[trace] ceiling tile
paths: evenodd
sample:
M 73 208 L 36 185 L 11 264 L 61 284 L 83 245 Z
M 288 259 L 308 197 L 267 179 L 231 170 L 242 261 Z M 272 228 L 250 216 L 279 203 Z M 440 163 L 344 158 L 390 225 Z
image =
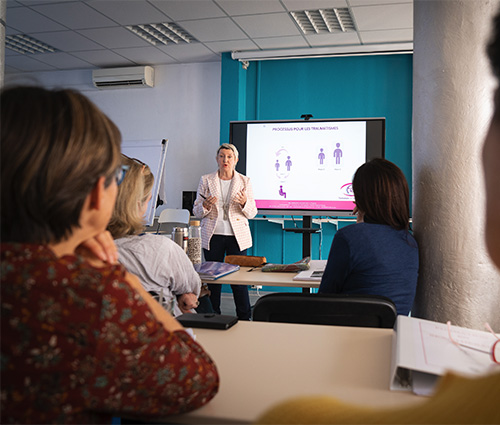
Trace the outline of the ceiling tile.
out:
M 176 59 L 181 62 L 199 62 L 220 61 L 220 56 L 214 53 L 199 43 L 188 45 L 177 45 L 163 46 L 159 48 L 170 56 Z
M 364 31 L 360 32 L 360 36 L 362 43 L 376 43 L 399 42 L 409 42 L 413 41 L 413 29 L 403 29 L 399 30 L 392 30 L 370 31 Z
M 360 6 L 373 6 L 375 2 L 372 0 L 349 0 L 349 3 L 351 7 Z M 382 4 L 391 4 L 404 3 L 408 3 L 412 4 L 414 0 L 384 0 L 382 1 L 378 1 L 375 3 Z
M 52 31 L 65 30 L 65 27 L 28 8 L 8 8 L 6 14 L 6 22 L 8 26 L 27 34 L 32 34 L 37 32 Z
M 109 50 L 99 50 L 95 51 L 87 51 L 75 52 L 71 54 L 97 67 L 112 67 L 129 66 L 133 66 L 136 64 L 134 62 L 129 60 L 122 56 Z
M 255 1 L 227 0 L 216 0 L 216 3 L 226 11 L 230 15 L 234 16 L 258 14 L 278 12 L 283 12 L 285 10 L 279 0 L 263 0 Z
M 108 48 L 142 47 L 143 46 L 149 47 L 151 45 L 127 29 L 120 27 L 116 27 L 114 28 L 91 29 L 85 30 L 79 30 L 78 32 L 82 35 L 89 38 L 102 45 Z
M 9 66 L 13 67 L 22 71 L 30 72 L 31 71 L 45 71 L 56 70 L 56 68 L 45 63 L 39 61 L 32 57 L 32 55 L 29 56 L 25 55 L 21 55 L 13 57 L 9 57 Z
M 279 36 L 300 35 L 298 28 L 287 13 L 274 13 L 274 14 L 242 16 L 234 18 L 235 22 L 251 37 L 268 37 Z
M 209 19 L 193 21 L 185 21 L 179 24 L 183 28 L 196 38 L 197 40 L 202 42 L 215 41 L 221 41 L 239 39 L 246 39 L 247 37 L 245 33 L 229 18 L 217 18 L 213 19 Z
M 223 17 L 227 15 L 211 0 L 150 0 L 150 2 L 173 20 L 178 21 L 210 18 Z
M 115 23 L 90 7 L 83 3 L 77 2 L 69 2 L 71 3 L 57 4 L 51 4 L 32 7 L 34 10 L 71 29 L 95 28 L 115 26 Z
M 89 6 L 90 6 L 122 25 L 129 25 L 166 22 L 170 19 L 160 11 L 145 0 L 117 0 L 111 1 L 93 0 L 88 2 Z
M 21 3 L 26 6 L 32 6 L 44 4 L 66 3 L 75 2 L 79 2 L 83 0 L 15 0 L 19 3 Z M 13 0 L 8 0 L 8 2 L 12 1 Z
M 24 33 L 54 47 L 67 55 L 47 56 L 47 64 L 41 55 L 28 57 L 6 49 L 5 56 L 5 69 L 24 70 L 70 69 L 74 67 L 117 66 L 129 66 L 136 63 L 141 64 L 218 61 L 221 53 L 236 50 L 280 49 L 349 45 L 407 42 L 413 38 L 413 0 L 7 0 L 6 35 L 14 35 Z M 288 12 L 333 7 L 350 8 L 358 32 L 303 35 Z M 124 27 L 130 24 L 173 22 L 199 40 L 190 44 L 155 47 Z M 68 64 L 62 64 L 67 58 Z
M 16 51 L 9 49 L 6 45 L 5 50 L 5 56 L 18 56 L 20 55 L 25 56 L 25 55 Z
M 255 43 L 262 49 L 276 49 L 298 47 L 308 47 L 307 41 L 301 36 L 289 36 L 287 37 L 282 37 L 260 38 L 254 38 Z
M 90 68 L 93 66 L 87 62 L 66 53 L 51 53 L 47 54 L 39 55 L 38 59 L 41 61 L 58 69 L 83 69 Z
M 282 0 L 282 1 L 286 8 L 290 11 L 299 11 L 316 9 L 327 8 L 332 9 L 330 8 L 348 7 L 347 0 Z
M 353 32 L 339 32 L 332 34 L 314 34 L 305 36 L 307 40 L 312 47 L 327 46 L 350 45 L 357 45 L 361 44 L 360 40 L 356 32 L 352 31 Z
M 175 63 L 179 62 L 162 51 L 158 48 L 151 46 L 152 47 L 131 48 L 115 49 L 114 51 L 119 54 L 123 56 L 137 64 L 143 65 L 166 64 Z
M 16 7 L 20 7 L 24 5 L 15 0 L 8 0 L 6 3 L 6 7 L 9 8 Z
M 37 39 L 59 50 L 69 52 L 97 49 L 102 49 L 103 47 L 83 36 L 73 31 L 60 31 L 56 32 L 52 32 L 40 33 L 36 35 Z
M 406 3 L 402 4 L 353 7 L 351 10 L 358 31 L 397 29 L 405 29 L 413 28 L 413 7 L 412 3 Z
M 245 40 L 236 40 L 228 41 L 210 42 L 204 43 L 207 47 L 214 51 L 219 52 L 228 52 L 236 50 L 255 50 L 259 48 L 255 43 L 248 39 Z

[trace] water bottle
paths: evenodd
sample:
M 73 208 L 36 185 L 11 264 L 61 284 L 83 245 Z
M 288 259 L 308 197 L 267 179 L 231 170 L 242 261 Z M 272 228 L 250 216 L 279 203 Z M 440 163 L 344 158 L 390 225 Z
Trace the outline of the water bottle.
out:
M 188 229 L 187 229 L 183 227 L 174 227 L 172 231 L 172 240 L 176 243 L 186 252 L 187 252 L 188 233 Z
M 190 225 L 188 230 L 187 253 L 189 258 L 193 264 L 197 264 L 201 263 L 201 235 L 200 220 L 191 220 Z

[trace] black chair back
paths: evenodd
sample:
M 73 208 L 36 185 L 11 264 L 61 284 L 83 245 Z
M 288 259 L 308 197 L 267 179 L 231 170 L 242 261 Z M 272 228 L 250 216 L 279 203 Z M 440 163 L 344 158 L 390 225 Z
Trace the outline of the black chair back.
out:
M 321 294 L 300 293 L 271 293 L 263 296 L 258 299 L 253 309 L 253 321 L 259 321 L 293 323 L 382 328 L 393 328 L 397 315 L 396 307 L 389 298 L 373 295 Z

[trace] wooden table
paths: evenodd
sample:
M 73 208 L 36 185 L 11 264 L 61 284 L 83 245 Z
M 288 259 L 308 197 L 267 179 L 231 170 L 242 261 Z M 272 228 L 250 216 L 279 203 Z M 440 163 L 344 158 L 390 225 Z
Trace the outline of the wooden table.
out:
M 320 284 L 320 281 L 294 281 L 293 277 L 297 274 L 292 272 L 262 272 L 261 268 L 254 269 L 247 267 L 241 267 L 240 270 L 222 277 L 214 281 L 204 281 L 205 283 L 218 284 L 249 285 L 274 286 L 281 287 L 310 288 L 318 288 Z
M 417 403 L 425 400 L 408 392 L 389 391 L 392 329 L 361 328 L 258 322 L 239 322 L 227 331 L 194 329 L 197 339 L 212 357 L 217 365 L 221 381 L 219 393 L 205 406 L 193 412 L 168 418 L 170 423 L 248 423 L 253 421 L 268 408 L 283 400 L 302 395 L 329 395 L 349 402 L 372 406 L 400 406 L 406 403 Z

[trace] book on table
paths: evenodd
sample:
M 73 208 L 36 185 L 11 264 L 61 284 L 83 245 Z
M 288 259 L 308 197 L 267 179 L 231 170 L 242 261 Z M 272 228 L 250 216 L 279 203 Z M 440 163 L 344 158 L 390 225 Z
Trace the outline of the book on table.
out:
M 309 263 L 310 267 L 309 270 L 305 270 L 298 273 L 293 278 L 294 281 L 321 281 L 324 271 L 326 266 L 327 260 L 311 260 Z
M 196 271 L 197 271 L 201 279 L 206 281 L 215 280 L 223 276 L 227 275 L 236 271 L 240 269 L 241 266 L 222 262 L 209 261 L 202 263 L 193 265 Z

